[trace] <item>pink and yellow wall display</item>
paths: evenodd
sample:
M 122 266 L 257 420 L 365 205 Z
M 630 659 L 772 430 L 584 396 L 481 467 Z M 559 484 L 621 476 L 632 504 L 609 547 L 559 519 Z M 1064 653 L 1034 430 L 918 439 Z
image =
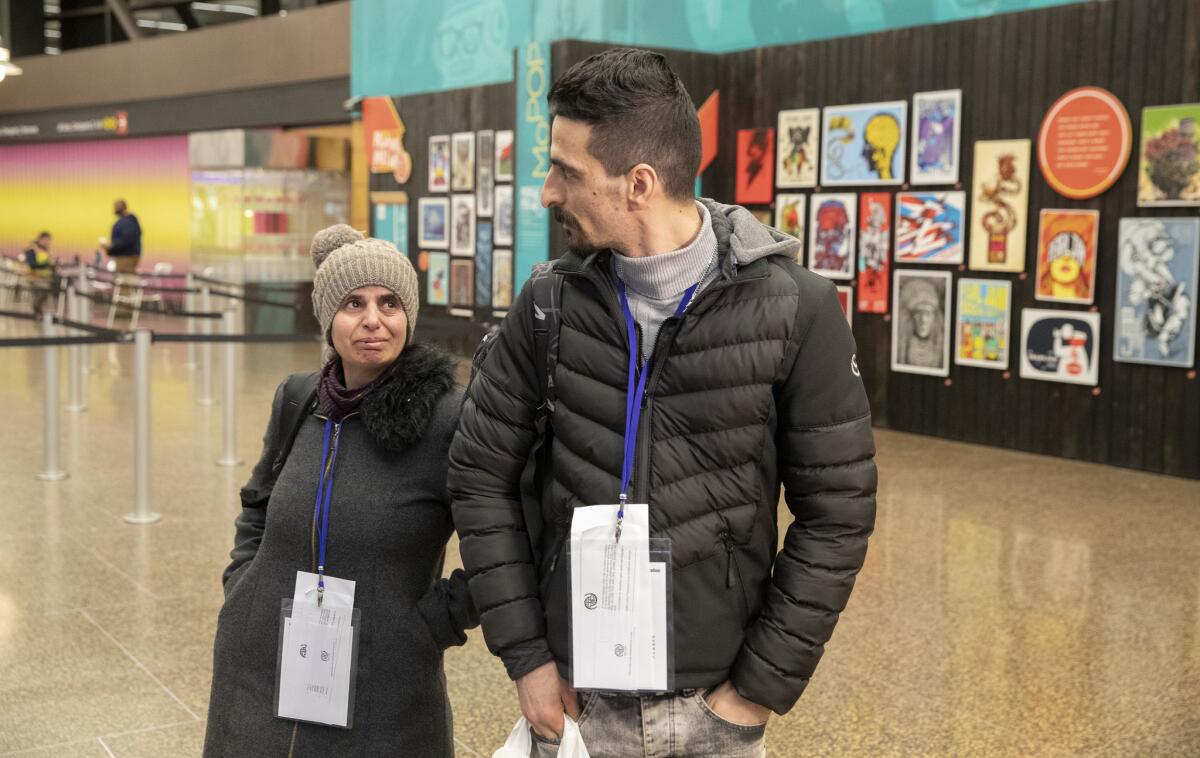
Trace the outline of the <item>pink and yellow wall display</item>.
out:
M 108 238 L 115 217 L 112 212 L 113 199 L 124 198 L 143 229 L 143 266 L 163 261 L 184 269 L 189 259 L 191 200 L 187 136 L 165 137 L 26 145 L 0 146 L 0 252 L 14 255 L 43 229 L 54 234 L 54 254 L 66 257 L 77 255 L 90 259 L 101 237 Z

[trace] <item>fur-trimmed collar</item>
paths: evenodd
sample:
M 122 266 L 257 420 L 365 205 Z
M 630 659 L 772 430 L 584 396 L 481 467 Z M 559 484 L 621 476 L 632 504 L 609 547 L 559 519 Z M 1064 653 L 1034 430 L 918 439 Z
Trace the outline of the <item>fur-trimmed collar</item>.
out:
M 392 379 L 373 391 L 363 400 L 360 413 L 370 435 L 385 449 L 391 452 L 401 452 L 415 444 L 424 434 L 442 396 L 455 386 L 455 361 L 448 353 L 432 345 L 415 344 L 408 347 L 389 369 Z

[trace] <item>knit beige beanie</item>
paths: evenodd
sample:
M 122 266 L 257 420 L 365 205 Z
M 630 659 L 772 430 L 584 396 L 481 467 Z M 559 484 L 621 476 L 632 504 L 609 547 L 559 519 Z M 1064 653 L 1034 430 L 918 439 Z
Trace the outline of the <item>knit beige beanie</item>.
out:
M 407 317 L 407 340 L 411 341 L 417 319 L 419 306 L 417 275 L 409 259 L 390 242 L 374 238 L 366 238 L 348 225 L 339 224 L 320 231 L 314 236 L 310 251 L 316 270 L 313 286 L 313 300 L 314 312 L 323 333 L 328 340 L 332 321 L 346 296 L 359 287 L 375 285 L 384 287 L 396 294 Z

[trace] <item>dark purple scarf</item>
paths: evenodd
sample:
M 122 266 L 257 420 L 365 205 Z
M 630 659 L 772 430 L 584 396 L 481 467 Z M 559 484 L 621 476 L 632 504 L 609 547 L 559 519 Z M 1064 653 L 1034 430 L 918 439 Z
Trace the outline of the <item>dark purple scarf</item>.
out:
M 322 370 L 317 389 L 317 400 L 318 412 L 335 423 L 339 423 L 349 415 L 357 411 L 363 401 L 371 392 L 387 382 L 393 376 L 391 366 L 369 383 L 356 389 L 347 389 L 344 384 L 344 377 L 340 357 L 333 357 Z

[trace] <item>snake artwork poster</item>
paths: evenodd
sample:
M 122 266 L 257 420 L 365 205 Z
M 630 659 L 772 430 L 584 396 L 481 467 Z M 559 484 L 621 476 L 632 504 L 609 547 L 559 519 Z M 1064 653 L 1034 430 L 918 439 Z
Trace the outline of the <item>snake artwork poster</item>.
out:
M 970 254 L 969 268 L 980 271 L 1023 272 L 1026 267 L 1026 244 L 1028 216 L 1031 141 L 1027 139 L 998 141 L 980 141 L 975 144 L 971 223 L 969 230 Z
M 1145 363 L 1181 368 L 1193 368 L 1196 327 L 1196 295 L 1200 262 L 1200 218 L 1122 218 L 1119 229 L 1116 316 L 1113 360 L 1124 362 Z

